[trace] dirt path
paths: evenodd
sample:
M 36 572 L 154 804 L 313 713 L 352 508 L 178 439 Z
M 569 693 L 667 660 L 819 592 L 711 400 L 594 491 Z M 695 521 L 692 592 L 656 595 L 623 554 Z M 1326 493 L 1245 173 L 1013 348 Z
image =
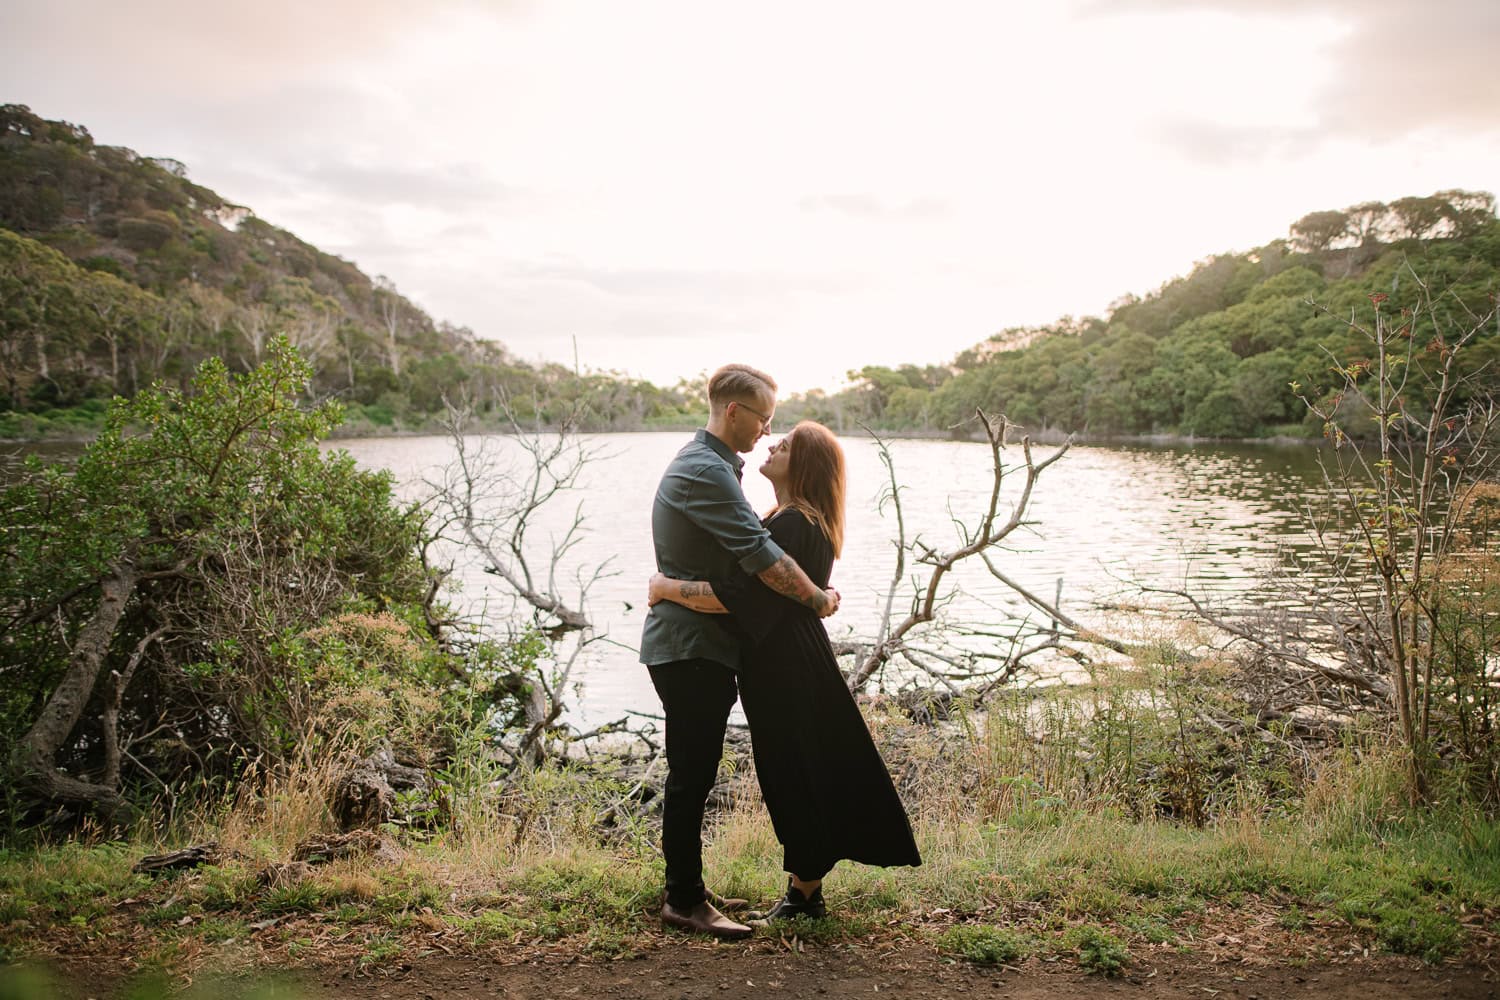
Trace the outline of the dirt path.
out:
M 636 958 L 597 962 L 550 954 L 512 963 L 472 956 L 429 956 L 392 968 L 366 973 L 351 965 L 300 968 L 257 985 L 201 979 L 187 994 L 192 997 L 274 997 L 280 1000 L 469 1000 L 473 998 L 640 998 L 652 1000 L 823 1000 L 842 997 L 890 998 L 894 1000 L 965 997 L 1023 1000 L 1126 997 L 1138 1000 L 1273 1000 L 1302 997 L 1338 1000 L 1433 1000 L 1497 997 L 1500 973 L 1477 963 L 1426 966 L 1412 959 L 1373 956 L 1305 964 L 1213 963 L 1169 950 L 1136 958 L 1125 975 L 1111 979 L 1087 974 L 1071 963 L 1029 960 L 1018 967 L 983 967 L 949 959 L 919 944 L 862 945 L 780 950 L 674 939 Z M 64 985 L 58 996 L 88 998 L 143 995 L 96 965 L 77 964 L 60 970 Z
M 1018 968 L 986 968 L 949 960 L 919 945 L 882 949 L 827 948 L 816 951 L 768 953 L 712 944 L 682 943 L 635 958 L 602 963 L 557 961 L 505 966 L 471 958 L 428 958 L 388 977 L 361 977 L 348 970 L 324 970 L 298 976 L 296 982 L 314 998 L 372 997 L 393 1000 L 463 1000 L 482 997 L 551 998 L 596 997 L 668 1000 L 867 997 L 914 998 L 980 997 L 1065 1000 L 1088 997 L 1189 998 L 1196 1000 L 1272 1000 L 1283 997 L 1347 998 L 1353 1000 L 1413 1000 L 1417 998 L 1494 998 L 1500 983 L 1498 975 L 1475 965 L 1426 967 L 1412 961 L 1384 958 L 1295 967 L 1201 964 L 1174 954 L 1140 961 L 1124 976 L 1108 980 L 1060 963 L 1029 961 Z

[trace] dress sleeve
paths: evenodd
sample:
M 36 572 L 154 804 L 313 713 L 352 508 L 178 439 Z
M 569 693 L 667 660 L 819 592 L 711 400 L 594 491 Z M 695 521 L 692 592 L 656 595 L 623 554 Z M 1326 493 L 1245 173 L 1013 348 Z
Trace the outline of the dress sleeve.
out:
M 798 603 L 771 590 L 756 575 L 734 574 L 727 578 L 711 580 L 715 594 L 730 613 L 734 625 L 753 645 L 759 643 L 776 628 L 787 614 L 803 610 Z M 772 540 L 788 554 L 800 561 L 807 552 L 807 533 L 812 527 L 800 513 L 790 511 L 773 518 L 768 525 Z

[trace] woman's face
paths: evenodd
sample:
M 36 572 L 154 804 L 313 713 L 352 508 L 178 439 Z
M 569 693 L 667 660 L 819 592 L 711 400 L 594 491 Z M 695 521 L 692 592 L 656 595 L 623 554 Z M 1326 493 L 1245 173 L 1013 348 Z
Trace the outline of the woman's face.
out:
M 789 474 L 791 447 L 789 435 L 782 438 L 771 446 L 766 460 L 760 467 L 759 472 L 774 484 L 784 481 L 788 478 Z

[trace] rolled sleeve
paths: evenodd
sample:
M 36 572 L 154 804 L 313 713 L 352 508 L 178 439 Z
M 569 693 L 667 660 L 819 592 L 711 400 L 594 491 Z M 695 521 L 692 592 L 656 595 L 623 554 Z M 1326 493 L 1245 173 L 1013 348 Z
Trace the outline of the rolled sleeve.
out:
M 766 570 L 780 561 L 785 554 L 783 550 L 772 540 L 768 538 L 760 549 L 750 555 L 740 559 L 739 564 L 746 573 L 754 575 Z
M 745 573 L 754 575 L 776 564 L 786 553 L 772 538 L 769 531 L 755 515 L 730 470 L 723 466 L 709 466 L 701 471 L 684 497 L 683 512 L 690 520 L 709 534 L 734 558 Z

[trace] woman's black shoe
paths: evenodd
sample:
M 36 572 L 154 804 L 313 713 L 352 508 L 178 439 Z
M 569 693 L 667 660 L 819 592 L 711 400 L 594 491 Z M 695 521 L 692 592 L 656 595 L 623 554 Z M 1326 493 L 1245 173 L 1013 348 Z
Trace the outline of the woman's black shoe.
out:
M 769 910 L 762 913 L 754 912 L 746 914 L 744 919 L 748 922 L 756 922 L 767 923 L 792 919 L 800 916 L 819 918 L 826 916 L 826 906 L 821 886 L 813 891 L 811 896 L 806 896 L 799 890 L 789 884 L 783 897 Z

